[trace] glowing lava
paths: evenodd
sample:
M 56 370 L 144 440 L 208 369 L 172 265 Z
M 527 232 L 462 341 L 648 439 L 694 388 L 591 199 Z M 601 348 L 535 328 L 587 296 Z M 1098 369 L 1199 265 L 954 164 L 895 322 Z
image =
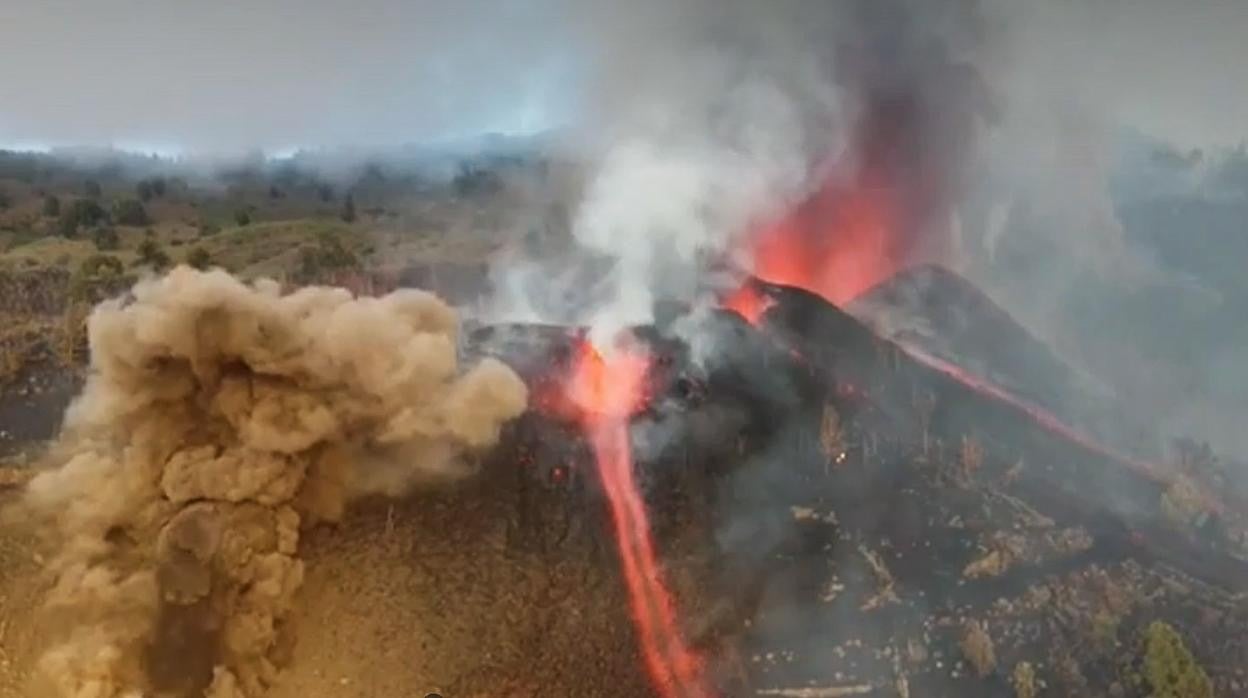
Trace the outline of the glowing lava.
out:
M 646 667 L 656 689 L 667 698 L 694 698 L 706 695 L 702 685 L 700 661 L 685 645 L 677 620 L 674 602 L 661 576 L 644 503 L 635 481 L 628 427 L 629 418 L 645 405 L 649 357 L 638 349 L 618 349 L 606 358 L 585 340 L 580 345 L 567 389 L 569 399 L 580 407 L 580 420 L 592 446 L 602 482 L 609 501 L 616 539 L 629 596 L 631 609 Z
M 754 284 L 747 282 L 724 299 L 721 306 L 736 313 L 752 325 L 758 326 L 765 311 L 774 304 L 774 300 L 766 295 Z
M 750 243 L 755 275 L 768 282 L 805 288 L 839 305 L 892 275 L 904 261 L 906 252 L 895 233 L 895 221 L 890 220 L 890 207 L 886 190 L 863 186 L 850 190 L 829 184 L 784 218 L 760 230 Z

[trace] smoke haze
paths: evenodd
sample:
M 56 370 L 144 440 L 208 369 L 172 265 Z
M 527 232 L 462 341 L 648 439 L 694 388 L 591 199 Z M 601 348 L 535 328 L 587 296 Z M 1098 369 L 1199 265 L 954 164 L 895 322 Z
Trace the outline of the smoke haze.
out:
M 734 31 L 733 12 L 702 1 L 630 3 L 627 9 L 600 2 L 470 0 L 452 5 L 428 1 L 372 0 L 350 3 L 268 0 L 240 5 L 163 4 L 132 0 L 85 4 L 60 0 L 31 4 L 10 0 L 0 6 L 0 42 L 9 58 L 0 69 L 0 137 L 8 143 L 159 146 L 205 150 L 403 143 L 484 130 L 525 131 L 578 122 L 593 123 L 607 105 L 620 103 L 597 99 L 604 56 L 611 75 L 633 67 L 632 81 L 640 86 L 689 72 L 690 64 L 668 64 L 663 49 L 715 25 Z M 1009 21 L 1018 87 L 1043 86 L 1082 98 L 1113 123 L 1134 127 L 1188 147 L 1242 141 L 1248 106 L 1234 67 L 1245 64 L 1242 30 L 1248 25 L 1248 6 L 1228 0 L 1205 0 L 1177 5 L 1163 1 L 1038 4 L 999 0 L 983 4 Z M 845 3 L 770 3 L 751 12 L 751 32 L 769 32 L 781 39 L 788 19 Z M 815 23 L 795 51 L 827 31 Z

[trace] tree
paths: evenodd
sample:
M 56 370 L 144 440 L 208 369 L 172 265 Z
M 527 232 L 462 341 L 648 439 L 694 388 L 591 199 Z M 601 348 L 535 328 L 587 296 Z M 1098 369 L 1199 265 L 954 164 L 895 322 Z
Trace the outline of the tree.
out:
M 11 205 L 11 200 L 7 193 L 0 189 L 0 211 L 7 210 Z
M 70 294 L 73 300 L 94 303 L 120 291 L 127 283 L 124 273 L 124 266 L 118 257 L 105 254 L 95 254 L 85 258 L 70 280 Z
M 307 283 L 319 280 L 323 274 L 359 267 L 360 263 L 355 254 L 343 245 L 340 239 L 331 234 L 326 233 L 319 236 L 316 245 L 301 247 L 296 277 L 300 282 Z
M 146 210 L 141 202 L 136 199 L 123 199 L 114 203 L 113 210 L 113 219 L 117 224 L 131 226 L 147 226 L 151 221 Z
M 94 199 L 100 197 L 102 193 L 100 184 L 94 180 L 86 180 L 83 185 L 84 193 L 86 197 Z
M 104 251 L 107 250 L 117 250 L 120 246 L 120 240 L 115 228 L 105 225 L 94 228 L 92 232 L 92 239 L 97 249 Z
M 352 194 L 348 193 L 345 198 L 340 216 L 343 221 L 349 223 L 356 221 L 356 214 L 354 202 Z
M 331 185 L 327 184 L 320 184 L 317 188 L 318 197 L 323 202 L 330 202 L 333 198 L 333 189 Z
M 194 247 L 188 254 L 186 260 L 187 264 L 196 269 L 201 270 L 205 270 L 212 266 L 212 259 L 210 253 L 205 249 L 201 247 Z
M 169 266 L 171 260 L 155 240 L 151 238 L 147 238 L 137 247 L 138 257 L 135 263 L 136 266 L 146 266 L 158 271 L 163 269 Z
M 220 227 L 211 221 L 202 218 L 197 225 L 198 237 L 207 237 L 215 234 L 220 231 Z
M 80 227 L 97 225 L 105 221 L 107 217 L 106 211 L 95 201 L 90 199 L 77 199 L 71 203 L 69 207 L 62 210 L 58 225 L 58 230 L 60 234 L 68 238 L 75 237 Z
M 125 271 L 122 263 L 117 257 L 106 254 L 95 254 L 83 260 L 79 269 L 80 274 L 87 277 L 116 276 L 120 275 Z
M 141 180 L 136 185 L 136 194 L 141 201 L 146 202 L 150 200 L 154 194 L 149 180 Z
M 44 216 L 54 218 L 60 215 L 61 205 L 59 198 L 54 195 L 49 195 L 44 198 L 42 212 Z
M 242 227 L 249 225 L 251 218 L 250 212 L 245 208 L 239 208 L 234 213 L 234 219 L 237 226 Z

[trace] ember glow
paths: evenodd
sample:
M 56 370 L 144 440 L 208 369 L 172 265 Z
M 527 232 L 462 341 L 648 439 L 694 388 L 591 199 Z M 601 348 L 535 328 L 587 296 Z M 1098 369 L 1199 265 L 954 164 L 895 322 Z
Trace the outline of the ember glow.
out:
M 618 349 L 606 357 L 587 341 L 582 341 L 573 365 L 572 375 L 567 388 L 570 401 L 579 406 L 580 420 L 592 446 L 603 486 L 610 504 L 614 531 L 629 596 L 631 610 L 647 670 L 657 691 L 666 698 L 697 698 L 704 696 L 699 659 L 686 647 L 679 627 L 674 601 L 662 578 L 644 504 L 635 480 L 628 426 L 629 418 L 646 404 L 645 388 L 650 358 L 638 349 Z

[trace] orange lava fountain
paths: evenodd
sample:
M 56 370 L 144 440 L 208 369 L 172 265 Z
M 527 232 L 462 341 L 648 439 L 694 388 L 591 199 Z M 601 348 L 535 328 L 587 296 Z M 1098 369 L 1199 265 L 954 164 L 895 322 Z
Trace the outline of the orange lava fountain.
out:
M 869 186 L 865 183 L 849 191 L 830 183 L 784 218 L 760 230 L 750 242 L 755 276 L 765 281 L 808 289 L 841 306 L 862 292 L 889 277 L 904 264 L 909 251 L 897 235 L 897 223 L 891 219 L 888 190 Z
M 647 354 L 635 349 L 618 349 L 606 358 L 587 341 L 583 341 L 574 362 L 571 379 L 567 388 L 570 401 L 580 407 L 580 419 L 592 446 L 603 486 L 609 501 L 616 540 L 629 596 L 630 606 L 646 668 L 657 691 L 665 698 L 700 698 L 706 695 L 701 675 L 701 661 L 686 647 L 678 622 L 674 601 L 661 576 L 644 503 L 635 480 L 628 426 L 629 418 L 645 405 L 646 381 L 650 360 Z
M 774 301 L 759 290 L 756 285 L 747 282 L 724 298 L 722 302 L 723 307 L 736 313 L 752 325 L 758 326 L 767 309 L 773 305 Z

